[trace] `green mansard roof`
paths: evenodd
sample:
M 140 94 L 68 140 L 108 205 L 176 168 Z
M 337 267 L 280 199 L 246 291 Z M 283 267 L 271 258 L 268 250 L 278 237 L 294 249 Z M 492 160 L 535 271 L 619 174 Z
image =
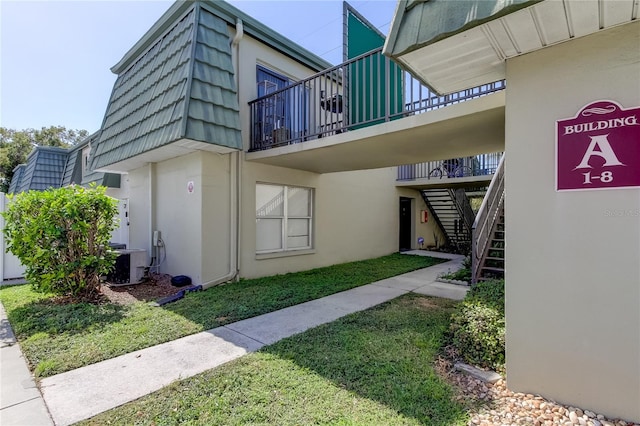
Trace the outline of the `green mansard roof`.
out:
M 180 145 L 192 148 L 195 140 L 197 149 L 220 147 L 219 151 L 242 149 L 238 106 L 227 23 L 204 10 L 195 2 L 182 17 L 130 66 L 119 73 L 107 109 L 99 139 L 92 150 L 91 170 L 111 169 L 126 171 L 141 164 L 131 162 L 109 167 L 176 142 Z
M 111 70 L 118 75 L 103 122 L 99 138 L 91 153 L 91 170 L 126 172 L 150 162 L 156 162 L 197 150 L 208 150 L 222 153 L 242 149 L 239 110 L 228 26 L 235 26 L 238 20 L 242 20 L 245 33 L 315 71 L 330 68 L 331 64 L 282 36 L 224 1 L 177 1 L 125 55 Z
M 61 186 L 67 186 L 73 184 L 81 185 L 85 187 L 92 183 L 113 188 L 120 188 L 120 174 L 98 172 L 91 170 L 87 167 L 83 168 L 82 162 L 83 160 L 82 152 L 85 147 L 90 146 L 95 146 L 100 132 L 96 132 L 86 138 L 77 145 L 70 149 L 68 155 L 62 178 Z

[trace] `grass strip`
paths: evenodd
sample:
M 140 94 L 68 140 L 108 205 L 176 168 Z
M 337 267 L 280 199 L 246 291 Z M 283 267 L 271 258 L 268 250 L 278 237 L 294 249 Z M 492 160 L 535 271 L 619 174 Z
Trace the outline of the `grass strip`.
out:
M 148 424 L 158 425 L 263 424 L 294 425 L 309 424 L 356 425 L 424 425 L 453 426 L 466 424 L 468 418 L 463 406 L 453 400 L 453 390 L 434 372 L 433 363 L 444 342 L 454 301 L 409 294 L 372 309 L 354 314 L 283 340 L 254 353 L 202 374 L 173 384 L 157 392 L 99 415 L 80 424 L 91 425 L 119 425 Z
M 425 257 L 394 254 L 374 259 L 337 265 L 301 272 L 247 280 L 213 288 L 203 292 L 191 293 L 178 302 L 157 309 L 142 302 L 125 306 L 114 304 L 93 305 L 86 303 L 58 304 L 52 296 L 34 292 L 26 285 L 0 288 L 0 300 L 6 309 L 9 320 L 36 377 L 46 377 L 94 363 L 236 321 L 263 314 L 435 264 L 441 260 Z

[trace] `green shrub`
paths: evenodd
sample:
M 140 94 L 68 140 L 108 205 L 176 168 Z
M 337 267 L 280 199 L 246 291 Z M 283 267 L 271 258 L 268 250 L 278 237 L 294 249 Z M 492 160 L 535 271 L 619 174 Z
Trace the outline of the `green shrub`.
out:
M 496 309 L 504 315 L 505 305 L 505 287 L 504 280 L 493 280 L 489 281 L 485 281 L 479 282 L 472 287 L 465 298 L 465 301 L 476 301 Z
M 28 191 L 15 196 L 4 214 L 6 226 L 3 231 L 7 239 L 7 250 L 15 254 L 25 267 L 25 275 L 35 290 L 57 294 L 88 298 L 97 293 L 100 282 L 100 276 L 105 274 L 114 266 L 115 254 L 108 246 L 111 233 L 116 226 L 117 200 L 105 195 L 105 188 L 85 188 L 77 186 L 71 186 L 44 191 Z
M 453 314 L 450 329 L 453 343 L 461 356 L 468 362 L 478 366 L 499 370 L 503 368 L 505 360 L 505 326 L 504 303 L 504 280 L 478 283 L 472 288 Z

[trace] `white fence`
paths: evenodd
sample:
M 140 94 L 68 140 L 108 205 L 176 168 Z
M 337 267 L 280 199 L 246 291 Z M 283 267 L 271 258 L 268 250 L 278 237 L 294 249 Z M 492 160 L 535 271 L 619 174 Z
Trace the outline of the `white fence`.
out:
M 4 281 L 23 277 L 25 268 L 13 254 L 6 252 L 5 240 L 4 239 L 4 234 L 0 231 L 0 283 Z M 7 197 L 4 193 L 0 193 L 0 212 L 4 212 L 8 201 Z M 0 230 L 4 229 L 4 218 L 0 214 Z

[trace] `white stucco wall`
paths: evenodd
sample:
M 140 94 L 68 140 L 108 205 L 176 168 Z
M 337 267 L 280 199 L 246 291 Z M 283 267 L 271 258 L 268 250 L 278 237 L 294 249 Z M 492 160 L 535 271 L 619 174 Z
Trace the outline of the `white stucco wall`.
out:
M 161 232 L 161 237 L 166 246 L 166 257 L 160 268 L 161 272 L 173 275 L 189 275 L 195 283 L 201 283 L 202 279 L 201 267 L 202 263 L 202 211 L 203 188 L 201 156 L 205 153 L 194 153 L 161 162 L 156 164 L 156 186 L 154 203 L 155 211 L 155 228 Z M 192 193 L 188 193 L 187 186 L 188 182 L 194 182 L 194 189 Z
M 129 179 L 129 213 L 130 217 L 129 234 L 129 248 L 147 249 L 147 253 L 151 254 L 151 238 L 150 230 L 153 224 L 152 219 L 150 203 L 150 170 L 152 166 L 149 165 L 133 170 L 128 173 Z
M 506 140 L 506 254 L 507 384 L 514 391 L 537 393 L 560 402 L 589 409 L 611 416 L 640 421 L 640 217 L 632 213 L 640 211 L 640 189 L 620 189 L 593 191 L 555 192 L 555 120 L 574 116 L 583 106 L 597 100 L 614 100 L 626 108 L 640 106 L 640 23 L 631 23 L 515 58 L 507 61 Z M 612 216 L 610 211 L 630 211 L 630 215 Z

